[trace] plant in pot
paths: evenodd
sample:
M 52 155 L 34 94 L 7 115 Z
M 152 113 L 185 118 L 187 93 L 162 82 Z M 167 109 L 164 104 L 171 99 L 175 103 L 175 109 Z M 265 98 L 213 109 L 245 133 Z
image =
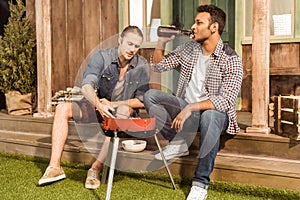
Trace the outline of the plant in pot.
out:
M 10 16 L 7 23 L 4 28 L 4 35 L 0 37 L 0 90 L 5 93 L 6 105 L 9 114 L 14 115 L 19 115 L 32 114 L 32 97 L 36 90 L 37 75 L 36 64 L 36 44 L 35 29 L 33 25 L 26 17 L 26 8 L 22 1 L 23 0 L 17 0 L 15 5 L 11 1 L 9 2 Z

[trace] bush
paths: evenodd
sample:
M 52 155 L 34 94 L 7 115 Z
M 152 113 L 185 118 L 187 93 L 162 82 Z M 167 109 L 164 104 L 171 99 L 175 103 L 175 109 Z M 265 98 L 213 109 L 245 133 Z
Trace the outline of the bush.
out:
M 36 63 L 36 44 L 35 29 L 33 25 L 26 17 L 26 8 L 22 1 L 23 0 L 17 0 L 17 4 L 13 4 L 12 1 L 9 2 L 10 14 L 8 21 L 4 28 L 4 37 L 0 36 L 0 90 L 6 93 L 9 91 L 18 91 L 22 94 L 33 93 L 36 89 L 37 76 Z

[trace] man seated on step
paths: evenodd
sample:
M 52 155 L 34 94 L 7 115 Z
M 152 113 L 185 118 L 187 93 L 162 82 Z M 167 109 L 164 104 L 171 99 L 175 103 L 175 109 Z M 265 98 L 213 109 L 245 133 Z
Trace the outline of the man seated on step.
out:
M 143 102 L 143 95 L 149 88 L 149 75 L 148 64 L 145 58 L 137 54 L 138 51 L 143 41 L 143 33 L 137 26 L 128 26 L 121 33 L 118 40 L 118 47 L 105 49 L 96 51 L 90 61 L 83 75 L 82 87 L 81 90 L 86 100 L 78 103 L 73 103 L 67 102 L 57 105 L 55 113 L 52 132 L 52 145 L 50 162 L 45 172 L 39 181 L 38 185 L 45 185 L 65 178 L 66 176 L 60 164 L 64 146 L 66 142 L 68 134 L 68 120 L 73 117 L 77 119 L 78 116 L 82 116 L 80 122 L 90 122 L 91 118 L 97 113 L 99 122 L 105 117 L 111 118 L 115 117 L 112 113 L 116 112 L 116 117 L 124 118 L 124 114 L 128 118 L 129 116 L 138 117 L 138 108 L 144 107 Z M 106 137 L 98 157 L 88 171 L 86 180 L 85 187 L 89 189 L 97 189 L 100 185 L 99 173 L 103 167 L 103 163 L 106 157 L 110 138 Z M 96 95 L 95 89 L 98 91 Z
M 169 159 L 190 154 L 188 148 L 193 140 L 198 129 L 200 130 L 200 147 L 197 167 L 196 167 L 191 189 L 187 199 L 202 200 L 206 199 L 207 195 L 207 189 L 210 183 L 210 175 L 213 169 L 215 160 L 219 146 L 220 138 L 221 133 L 226 132 L 232 134 L 239 133 L 239 128 L 236 119 L 235 105 L 237 96 L 240 90 L 243 72 L 241 60 L 238 56 L 235 51 L 222 41 L 221 37 L 226 19 L 226 14 L 219 8 L 213 5 L 202 5 L 197 8 L 197 12 L 192 27 L 194 34 L 191 41 L 184 43 L 168 54 L 164 56 L 164 48 L 166 43 L 175 37 L 160 37 L 151 62 L 151 69 L 157 72 L 161 72 L 170 70 L 180 66 L 180 73 L 176 96 L 157 90 L 148 90 L 145 94 L 144 99 L 144 103 L 150 117 L 156 117 L 157 127 L 165 138 L 171 142 L 163 151 L 164 156 Z M 160 154 L 156 154 L 154 158 L 162 159 Z

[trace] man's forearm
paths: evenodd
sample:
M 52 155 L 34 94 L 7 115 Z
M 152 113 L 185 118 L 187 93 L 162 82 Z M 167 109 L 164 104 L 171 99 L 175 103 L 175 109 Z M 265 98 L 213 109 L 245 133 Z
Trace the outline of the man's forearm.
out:
M 132 108 L 143 108 L 144 106 L 144 105 L 139 99 L 135 98 L 132 99 L 120 101 L 115 101 L 111 102 L 111 106 L 115 108 L 123 104 L 127 105 Z
M 159 63 L 163 58 L 164 56 L 165 43 L 160 41 L 158 41 L 157 44 L 157 46 L 155 50 L 154 50 L 152 62 L 155 64 Z
M 195 111 L 210 110 L 215 109 L 214 105 L 213 104 L 210 100 L 204 100 L 206 101 L 199 102 L 188 104 L 189 108 L 191 111 Z
M 87 84 L 81 87 L 83 88 L 81 90 L 83 95 L 94 107 L 98 108 L 100 103 L 99 98 L 98 98 L 96 93 L 94 89 L 91 85 Z

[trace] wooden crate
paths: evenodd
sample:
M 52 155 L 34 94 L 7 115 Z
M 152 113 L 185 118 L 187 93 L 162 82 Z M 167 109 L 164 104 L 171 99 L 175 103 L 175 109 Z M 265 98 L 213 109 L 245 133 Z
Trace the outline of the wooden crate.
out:
M 274 100 L 274 128 L 275 134 L 282 135 L 280 136 L 288 137 L 293 139 L 300 140 L 300 96 L 276 96 Z

